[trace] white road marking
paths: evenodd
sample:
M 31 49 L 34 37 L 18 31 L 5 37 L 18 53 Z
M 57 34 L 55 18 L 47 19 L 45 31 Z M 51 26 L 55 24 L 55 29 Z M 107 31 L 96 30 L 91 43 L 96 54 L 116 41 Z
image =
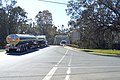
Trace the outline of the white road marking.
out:
M 67 71 L 67 74 L 70 74 L 71 72 L 71 68 L 69 67 Z
M 64 80 L 70 80 L 70 78 L 71 68 L 69 67 L 67 71 L 67 74 Z
M 81 51 L 80 50 L 80 49 L 75 48 L 67 46 L 64 47 L 64 48 L 77 52 Z
M 67 74 L 64 80 L 70 80 L 71 68 L 71 67 L 72 56 L 73 56 L 71 53 L 70 59 L 68 65 L 69 66 L 67 72 L 66 71 Z
M 68 49 L 65 53 L 65 54 L 60 60 L 57 64 L 57 65 L 54 66 L 49 72 L 42 80 L 50 80 L 58 68 L 58 66 L 62 61 L 68 52 Z
M 56 71 L 58 68 L 57 67 L 53 67 L 50 71 L 44 78 L 43 80 L 50 80 L 51 79 L 53 75 Z
M 70 75 L 67 75 L 64 80 L 70 80 Z
M 65 53 L 65 54 L 57 64 L 58 66 L 60 64 L 68 52 L 68 49 Z
M 105 68 L 120 68 L 120 66 L 90 66 L 86 67 L 82 66 L 84 67 L 69 67 L 72 68 L 78 69 L 76 68 L 80 69 L 78 68 L 83 69 L 92 69 Z M 70 68 L 68 67 L 57 67 L 60 68 Z
M 70 55 L 70 60 L 68 64 L 68 66 L 71 66 L 71 63 L 73 54 Z

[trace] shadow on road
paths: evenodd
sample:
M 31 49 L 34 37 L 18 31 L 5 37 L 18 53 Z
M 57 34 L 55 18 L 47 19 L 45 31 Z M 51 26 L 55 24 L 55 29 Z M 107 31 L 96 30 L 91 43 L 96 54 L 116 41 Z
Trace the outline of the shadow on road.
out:
M 45 47 L 38 47 L 40 48 L 32 49 L 22 52 L 10 52 L 5 54 L 15 56 L 20 56 L 32 53 L 33 52 L 35 52 L 41 49 L 47 48 Z M 47 47 L 48 47 L 48 46 L 47 45 Z
M 93 55 L 104 56 L 111 57 L 115 57 L 120 58 L 120 55 L 116 54 L 101 54 L 93 53 Z
M 86 50 L 82 50 L 80 51 L 89 52 L 94 52 L 92 51 Z

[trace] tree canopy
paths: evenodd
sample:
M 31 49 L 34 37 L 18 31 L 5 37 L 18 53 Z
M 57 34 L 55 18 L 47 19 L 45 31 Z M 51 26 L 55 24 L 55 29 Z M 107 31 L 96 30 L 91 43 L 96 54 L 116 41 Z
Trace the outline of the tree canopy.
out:
M 52 44 L 54 40 L 54 37 L 56 33 L 57 27 L 56 28 L 53 24 L 52 13 L 51 13 L 47 10 L 43 10 L 45 11 L 38 11 L 40 12 L 36 15 L 35 19 L 37 24 L 37 27 L 36 27 L 38 31 L 38 34 L 41 35 L 46 35 L 49 43 Z
M 28 14 L 24 11 L 25 10 L 18 6 L 15 6 L 16 2 L 15 0 L 1 0 L 0 3 L 0 39 L 1 39 L 0 43 L 3 44 L 5 43 L 5 39 L 7 35 L 15 33 L 18 33 L 18 29 L 20 28 L 18 28 L 22 23 L 26 22 L 27 17 L 26 14 Z
M 120 31 L 120 0 L 70 0 L 68 3 L 67 8 L 66 10 L 67 14 L 71 16 L 71 19 L 75 21 L 74 27 L 79 27 L 79 30 L 81 34 L 81 45 L 82 47 L 91 48 L 112 48 L 112 46 L 115 42 L 116 35 L 120 35 L 118 34 Z

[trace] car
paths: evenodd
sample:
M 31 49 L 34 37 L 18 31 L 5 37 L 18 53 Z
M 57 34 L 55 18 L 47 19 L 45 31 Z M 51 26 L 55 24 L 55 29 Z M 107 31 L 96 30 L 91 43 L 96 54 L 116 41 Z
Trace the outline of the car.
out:
M 62 40 L 60 43 L 61 46 L 63 46 L 67 45 L 67 41 L 66 40 Z

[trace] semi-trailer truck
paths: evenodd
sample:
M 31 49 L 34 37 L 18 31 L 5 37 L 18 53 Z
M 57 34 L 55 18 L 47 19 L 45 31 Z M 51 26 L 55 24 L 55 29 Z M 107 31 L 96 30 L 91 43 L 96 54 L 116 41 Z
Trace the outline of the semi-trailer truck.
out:
M 10 51 L 14 52 L 12 51 L 21 52 L 26 51 L 30 49 L 36 48 L 38 46 L 36 36 L 27 34 L 11 34 L 7 36 L 6 40 L 8 44 L 7 44 L 5 48 L 7 52 L 12 52 Z
M 40 35 L 36 36 L 38 43 L 39 48 L 40 47 L 44 47 L 48 46 L 48 44 L 46 39 L 46 35 Z

